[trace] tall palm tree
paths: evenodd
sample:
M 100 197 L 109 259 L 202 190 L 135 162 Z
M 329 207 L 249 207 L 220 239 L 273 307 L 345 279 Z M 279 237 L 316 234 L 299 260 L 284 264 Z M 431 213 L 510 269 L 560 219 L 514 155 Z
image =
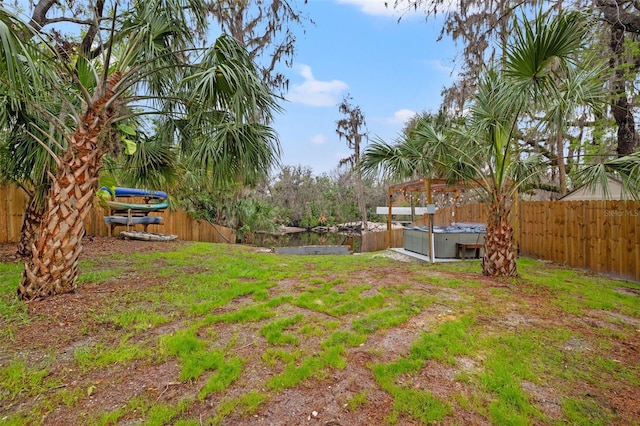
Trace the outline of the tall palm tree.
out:
M 55 41 L 23 21 L 0 3 L 0 84 L 5 91 L 2 116 L 10 116 L 19 110 L 47 121 L 48 128 L 32 135 L 42 147 L 47 147 L 52 139 L 63 140 L 61 154 L 48 150 L 56 165 L 54 170 L 40 229 L 31 245 L 31 257 L 25 260 L 25 271 L 17 292 L 24 299 L 33 299 L 74 290 L 78 271 L 78 258 L 82 249 L 83 221 L 91 207 L 103 159 L 107 153 L 117 149 L 124 138 L 125 124 L 135 117 L 142 134 L 151 126 L 144 117 L 156 117 L 162 124 L 159 136 L 178 143 L 191 161 L 209 170 L 211 179 L 222 182 L 248 178 L 271 167 L 279 158 L 279 144 L 273 131 L 264 124 L 278 108 L 273 95 L 259 78 L 256 68 L 244 49 L 232 37 L 220 36 L 213 45 L 200 48 L 196 35 L 206 31 L 205 4 L 198 0 L 152 0 L 144 2 L 114 3 L 111 10 L 96 17 L 91 27 L 93 38 L 75 49 Z M 53 97 L 62 105 L 53 111 L 48 102 Z
M 523 18 L 514 25 L 514 34 L 508 45 L 500 68 L 488 67 L 479 79 L 476 92 L 463 125 L 454 126 L 443 133 L 436 132 L 433 126 L 426 126 L 419 137 L 410 137 L 397 148 L 386 147 L 390 157 L 385 157 L 384 149 L 378 146 L 365 152 L 365 164 L 370 171 L 385 168 L 405 174 L 410 166 L 429 177 L 445 177 L 450 180 L 470 182 L 484 199 L 488 215 L 485 243 L 485 252 L 482 264 L 483 274 L 490 276 L 517 276 L 516 258 L 510 215 L 519 188 L 536 180 L 547 165 L 538 156 L 522 156 L 516 138 L 524 114 L 544 109 L 550 100 L 557 99 L 562 84 L 571 74 L 568 70 L 582 48 L 586 35 L 586 23 L 581 15 L 573 13 L 546 17 L 540 13 L 532 23 Z

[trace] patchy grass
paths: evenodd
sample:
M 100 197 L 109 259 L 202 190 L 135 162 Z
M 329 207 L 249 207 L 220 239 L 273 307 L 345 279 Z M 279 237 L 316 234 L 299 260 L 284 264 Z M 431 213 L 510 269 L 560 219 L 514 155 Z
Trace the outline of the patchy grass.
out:
M 119 364 L 128 363 L 132 361 L 151 357 L 152 353 L 151 349 L 144 345 L 129 342 L 130 336 L 125 335 L 118 344 L 111 347 L 102 343 L 89 347 L 81 347 L 76 350 L 74 356 L 77 363 L 82 369 L 87 370 L 93 368 L 100 368 L 115 364 Z
M 259 420 L 270 425 L 301 424 L 313 420 L 346 424 L 462 424 L 485 423 L 498 425 L 561 424 L 640 424 L 640 367 L 637 361 L 640 340 L 640 286 L 525 258 L 519 260 L 520 279 L 492 280 L 481 276 L 478 262 L 435 264 L 397 262 L 378 253 L 349 256 L 283 256 L 238 246 L 190 243 L 125 254 L 126 242 L 108 241 L 114 253 L 83 257 L 78 292 L 26 305 L 15 298 L 22 265 L 0 262 L 0 422 L 4 424 L 60 424 L 239 425 Z
M 2 391 L 2 395 L 6 397 L 10 400 L 20 396 L 23 397 L 34 397 L 40 393 L 60 384 L 54 379 L 49 378 L 49 366 L 28 366 L 24 360 L 19 359 L 15 359 L 0 368 L 0 383 Z
M 27 322 L 29 319 L 25 305 L 18 300 L 16 291 L 20 282 L 21 274 L 24 266 L 20 263 L 0 263 L 0 317 L 4 321 L 0 324 L 4 327 L 2 331 L 9 335 L 13 335 L 13 327 L 9 326 Z

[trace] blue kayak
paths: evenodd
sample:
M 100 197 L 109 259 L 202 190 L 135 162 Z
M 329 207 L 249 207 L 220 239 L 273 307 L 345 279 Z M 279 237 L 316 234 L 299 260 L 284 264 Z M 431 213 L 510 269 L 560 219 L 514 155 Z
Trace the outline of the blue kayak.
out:
M 115 187 L 115 197 L 138 197 L 155 198 L 165 200 L 168 198 L 168 194 L 163 191 L 158 191 L 143 189 L 133 188 Z M 109 188 L 105 187 L 101 187 L 102 190 L 110 192 Z

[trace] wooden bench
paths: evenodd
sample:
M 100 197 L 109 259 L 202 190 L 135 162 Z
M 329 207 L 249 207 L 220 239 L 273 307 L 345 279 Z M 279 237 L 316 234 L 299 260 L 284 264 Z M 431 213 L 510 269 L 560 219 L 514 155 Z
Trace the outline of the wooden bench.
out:
M 456 245 L 456 258 L 461 258 L 464 262 L 465 258 L 467 249 L 473 249 L 474 251 L 475 258 L 480 258 L 480 250 L 484 248 L 484 243 L 462 243 L 458 242 Z M 460 256 L 460 252 L 463 254 Z

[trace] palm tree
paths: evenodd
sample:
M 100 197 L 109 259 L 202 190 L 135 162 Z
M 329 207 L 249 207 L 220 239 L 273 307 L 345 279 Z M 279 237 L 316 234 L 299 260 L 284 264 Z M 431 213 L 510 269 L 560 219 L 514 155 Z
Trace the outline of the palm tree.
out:
M 441 177 L 445 172 L 439 165 L 441 161 L 449 152 L 449 147 L 444 131 L 453 124 L 446 116 L 445 110 L 440 110 L 437 115 L 424 114 L 415 118 L 401 139 L 390 143 L 380 138 L 376 138 L 366 149 L 362 157 L 361 166 L 365 175 L 370 176 L 379 174 L 386 178 L 408 180 L 426 176 Z
M 32 135 L 38 133 L 45 123 L 36 116 L 28 116 L 19 112 L 15 115 L 3 117 L 5 125 L 4 133 L 0 140 L 0 181 L 7 181 L 22 188 L 27 195 L 29 201 L 26 208 L 19 240 L 17 246 L 17 254 L 22 258 L 30 257 L 31 250 L 31 243 L 38 231 L 42 215 L 46 205 L 46 195 L 50 186 L 49 173 L 55 169 L 55 163 L 49 154 L 51 150 L 59 154 L 61 150 L 60 139 L 43 148 Z
M 25 260 L 25 270 L 17 293 L 24 299 L 33 299 L 74 290 L 78 271 L 78 258 L 82 249 L 83 221 L 90 210 L 104 156 L 117 149 L 123 140 L 129 143 L 130 123 L 137 123 L 139 134 L 151 127 L 145 117 L 155 117 L 161 129 L 158 136 L 177 143 L 188 161 L 207 169 L 209 178 L 219 183 L 249 179 L 269 169 L 279 158 L 279 144 L 273 131 L 264 125 L 278 108 L 274 96 L 260 80 L 256 68 L 244 49 L 231 37 L 221 35 L 211 47 L 199 48 L 196 36 L 206 31 L 205 4 L 197 0 L 152 0 L 143 2 L 115 3 L 111 11 L 102 13 L 93 20 L 91 39 L 76 49 L 59 43 L 25 23 L 0 3 L 0 84 L 5 91 L 0 117 L 16 116 L 16 110 L 43 119 L 48 126 L 31 135 L 43 147 L 49 147 L 52 140 L 62 140 L 60 153 L 48 149 L 55 165 L 40 228 L 31 246 L 31 257 Z M 56 98 L 59 108 L 52 109 L 49 101 Z
M 569 123 L 575 120 L 576 112 L 582 106 L 589 106 L 591 110 L 601 115 L 604 104 L 604 95 L 601 75 L 603 68 L 593 61 L 588 60 L 578 66 L 569 65 L 566 69 L 566 77 L 559 82 L 557 93 L 545 106 L 546 113 L 542 122 L 544 126 L 548 128 L 550 135 L 555 133 L 556 155 L 557 161 L 559 196 L 565 196 L 567 191 L 567 166 L 564 153 L 565 143 L 565 137 Z
M 396 148 L 376 146 L 365 152 L 365 164 L 369 171 L 383 169 L 404 174 L 412 167 L 429 177 L 445 177 L 451 181 L 469 182 L 484 200 L 488 215 L 482 271 L 486 276 L 517 276 L 516 258 L 510 215 L 519 188 L 536 180 L 547 166 L 539 156 L 525 156 L 520 153 L 516 137 L 522 117 L 527 113 L 544 109 L 548 101 L 558 98 L 560 85 L 572 74 L 567 72 L 583 46 L 586 35 L 585 20 L 576 13 L 549 17 L 539 14 L 532 24 L 523 18 L 514 25 L 514 35 L 507 47 L 501 68 L 488 67 L 480 78 L 475 95 L 463 125 L 453 126 L 443 133 L 435 131 L 433 126 L 426 125 L 418 138 L 415 134 Z M 382 148 L 386 148 L 391 155 L 387 158 Z

